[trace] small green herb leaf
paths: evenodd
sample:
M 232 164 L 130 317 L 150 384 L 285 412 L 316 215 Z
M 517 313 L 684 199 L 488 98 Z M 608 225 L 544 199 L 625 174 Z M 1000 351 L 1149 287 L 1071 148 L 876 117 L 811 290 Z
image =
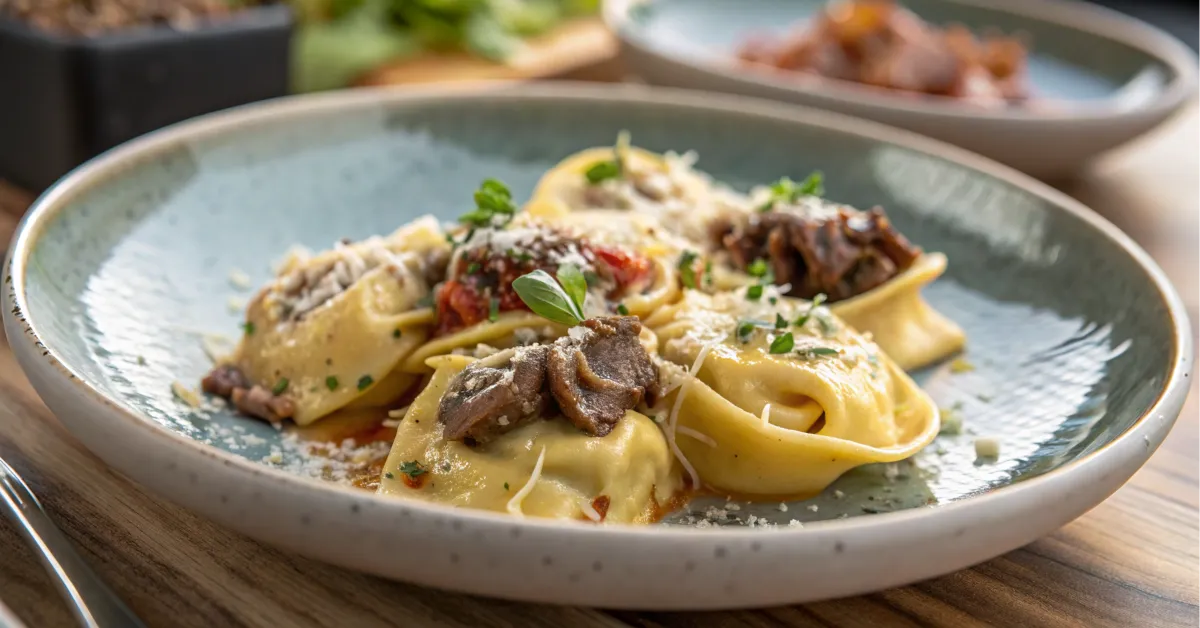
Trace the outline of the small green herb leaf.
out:
M 785 329 L 788 325 L 788 321 L 781 315 L 777 313 L 775 323 L 775 329 Z
M 564 264 L 559 266 L 556 275 L 558 282 L 577 307 L 578 312 L 582 312 L 586 297 L 588 287 L 588 283 L 586 278 L 579 268 L 571 264 Z
M 573 326 L 583 321 L 583 313 L 559 283 L 547 273 L 539 269 L 515 279 L 512 283 L 513 289 L 527 306 L 535 313 L 544 318 L 561 324 Z
M 767 212 L 774 208 L 776 203 L 794 203 L 804 196 L 820 196 L 824 195 L 823 180 L 823 174 L 819 171 L 815 171 L 799 184 L 787 177 L 782 177 L 770 186 L 770 199 L 759 208 L 759 212 Z
M 325 384 L 327 388 L 331 391 L 335 391 L 339 386 L 339 382 L 337 376 L 327 376 L 325 380 Z
M 588 182 L 593 185 L 598 184 L 605 180 L 617 178 L 621 176 L 621 170 L 619 162 L 614 159 L 596 162 L 585 171 L 585 176 Z
M 798 353 L 803 357 L 809 358 L 835 356 L 840 354 L 839 350 L 837 349 L 826 347 L 809 347 L 799 350 Z
M 629 311 L 627 307 L 623 304 L 618 304 L 616 309 L 617 313 L 624 316 L 629 315 Z
M 389 471 L 384 473 L 384 477 L 390 480 L 395 478 L 393 477 L 395 477 L 393 473 Z
M 466 274 L 471 275 L 477 273 L 481 268 L 480 264 L 476 262 L 471 262 L 466 269 Z
M 252 321 L 248 321 L 243 324 L 243 328 L 245 335 L 253 335 L 255 332 L 255 325 Z
M 401 329 L 397 328 L 395 329 L 394 329 L 392 333 L 392 338 L 397 339 L 401 338 L 402 334 L 402 333 Z
M 289 381 L 288 378 L 280 378 L 271 390 L 274 395 L 279 395 L 286 391 L 289 385 Z
M 496 297 L 492 297 L 489 301 L 489 307 L 488 320 L 491 322 L 495 322 L 498 318 L 499 314 L 500 300 Z
M 746 290 L 746 297 L 748 300 L 755 301 L 761 299 L 763 292 L 763 287 L 760 283 L 755 285 L 748 286 Z
M 373 378 L 369 375 L 364 375 L 360 377 L 357 383 L 357 389 L 361 391 L 365 390 L 371 386 L 374 382 Z
M 503 485 L 505 491 L 506 491 L 510 490 L 510 486 L 508 482 L 505 482 Z
M 485 179 L 474 195 L 476 209 L 463 215 L 458 219 L 463 223 L 480 227 L 503 226 L 510 221 L 517 210 L 509 190 L 502 182 L 494 179 Z
M 399 470 L 402 474 L 407 475 L 410 479 L 414 479 L 419 476 L 427 473 L 427 470 L 421 462 L 414 460 L 413 461 L 403 462 L 400 466 Z
M 698 284 L 696 274 L 695 263 L 698 258 L 697 253 L 686 249 L 681 255 L 677 265 L 682 283 L 685 288 L 696 289 Z
M 794 346 L 794 338 L 791 332 L 787 332 L 775 337 L 770 346 L 769 351 L 772 354 L 779 354 L 786 353 L 792 350 Z
M 768 271 L 768 266 L 765 260 L 761 258 L 757 259 L 747 267 L 747 273 L 754 277 L 763 277 Z
M 794 324 L 797 327 L 803 327 L 808 321 L 818 307 L 826 301 L 826 294 L 821 293 L 816 295 L 812 300 L 808 309 L 801 315 L 797 319 Z

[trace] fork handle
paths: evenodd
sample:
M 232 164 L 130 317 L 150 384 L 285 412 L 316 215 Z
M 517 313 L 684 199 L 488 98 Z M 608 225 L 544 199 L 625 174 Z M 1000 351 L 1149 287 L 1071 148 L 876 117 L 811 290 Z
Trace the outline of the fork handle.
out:
M 88 628 L 143 628 L 143 624 L 103 582 L 78 554 L 70 542 L 48 516 L 26 484 L 9 465 L 0 458 L 0 506 L 32 548 L 36 549 L 45 568 L 52 576 L 80 624 Z

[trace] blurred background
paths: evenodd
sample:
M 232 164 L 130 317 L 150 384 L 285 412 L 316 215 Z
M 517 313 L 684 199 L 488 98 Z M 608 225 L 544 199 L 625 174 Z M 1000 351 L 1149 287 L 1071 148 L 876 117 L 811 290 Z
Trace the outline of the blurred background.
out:
M 615 42 L 598 18 L 599 0 L 191 0 L 0 0 L 0 178 L 27 189 L 42 189 L 71 168 L 111 146 L 164 125 L 215 110 L 286 94 L 370 85 L 485 79 L 529 79 L 557 77 L 618 81 L 623 75 Z M 1196 50 L 1198 11 L 1195 0 L 1091 0 L 1161 27 Z

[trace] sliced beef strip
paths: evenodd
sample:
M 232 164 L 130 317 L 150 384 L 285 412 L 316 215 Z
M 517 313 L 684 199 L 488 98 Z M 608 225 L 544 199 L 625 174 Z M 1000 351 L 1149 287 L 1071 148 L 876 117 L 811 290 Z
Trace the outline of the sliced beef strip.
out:
M 642 325 L 636 316 L 591 318 L 581 325 L 587 331 L 582 334 L 573 334 L 556 342 L 549 354 L 547 372 L 550 390 L 563 415 L 579 428 L 592 436 L 606 436 L 627 411 L 645 399 L 651 404 L 658 395 L 658 377 L 656 368 L 638 339 Z
M 231 365 L 219 365 L 201 380 L 202 391 L 230 400 L 238 411 L 248 416 L 259 418 L 275 423 L 294 416 L 296 406 L 290 399 L 273 393 L 262 386 L 252 384 L 238 367 Z
M 777 284 L 791 284 L 789 295 L 810 299 L 823 292 L 831 302 L 849 298 L 868 291 L 884 283 L 905 270 L 921 255 L 921 250 L 912 244 L 894 228 L 880 207 L 864 212 L 842 207 L 834 216 L 824 215 L 811 216 L 789 211 L 774 211 L 729 217 L 714 222 L 711 229 L 715 245 L 728 253 L 733 264 L 742 270 L 759 258 L 770 262 Z
M 532 419 L 544 414 L 550 399 L 545 387 L 545 375 L 549 346 L 533 345 L 504 351 L 471 364 L 452 381 L 442 398 L 439 407 L 439 419 L 445 426 L 444 436 L 448 440 L 461 440 L 470 444 L 482 444 Z
M 260 385 L 255 385 L 249 389 L 243 388 L 234 388 L 231 395 L 231 400 L 237 409 L 244 414 L 266 420 L 272 423 L 277 423 L 293 416 L 295 411 L 295 405 L 291 400 L 283 396 L 275 395 Z

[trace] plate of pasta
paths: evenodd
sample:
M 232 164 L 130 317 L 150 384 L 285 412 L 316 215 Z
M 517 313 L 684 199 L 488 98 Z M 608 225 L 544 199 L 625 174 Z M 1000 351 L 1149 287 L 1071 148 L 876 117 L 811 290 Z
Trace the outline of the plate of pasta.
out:
M 286 99 L 197 119 L 129 143 L 80 168 L 41 197 L 15 239 L 6 276 L 5 328 L 20 362 L 47 403 L 92 451 L 146 488 L 258 539 L 335 564 L 421 584 L 513 599 L 626 608 L 716 608 L 801 602 L 873 590 L 953 571 L 1025 544 L 1093 507 L 1128 478 L 1163 439 L 1183 403 L 1192 350 L 1180 301 L 1152 262 L 1114 227 L 1060 194 L 973 155 L 886 127 L 752 100 L 643 88 L 599 88 L 565 84 L 363 91 Z

